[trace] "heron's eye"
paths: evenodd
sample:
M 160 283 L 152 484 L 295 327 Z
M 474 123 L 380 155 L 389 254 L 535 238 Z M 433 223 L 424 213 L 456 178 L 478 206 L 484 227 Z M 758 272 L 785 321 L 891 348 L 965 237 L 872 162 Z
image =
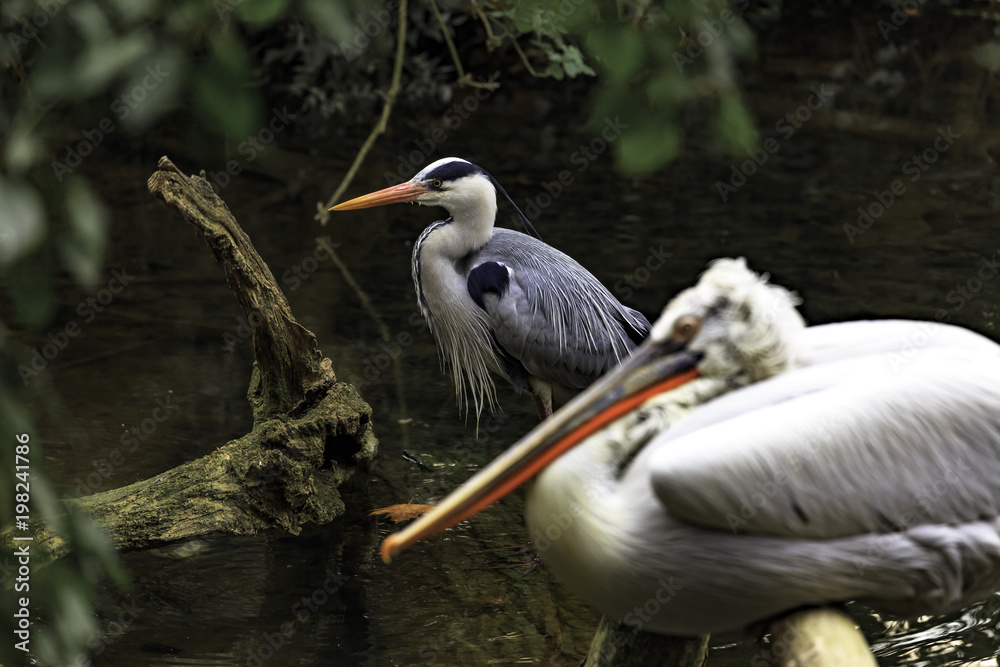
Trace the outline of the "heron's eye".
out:
M 685 343 L 691 340 L 699 332 L 701 325 L 701 319 L 695 316 L 683 316 L 675 322 L 671 338 L 677 342 Z
M 435 188 L 441 188 L 443 184 L 442 180 L 438 179 L 436 179 L 432 181 L 432 186 Z

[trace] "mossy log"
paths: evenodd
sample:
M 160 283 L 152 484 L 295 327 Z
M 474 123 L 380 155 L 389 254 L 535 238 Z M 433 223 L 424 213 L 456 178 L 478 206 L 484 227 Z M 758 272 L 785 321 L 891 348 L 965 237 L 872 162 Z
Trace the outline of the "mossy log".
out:
M 337 488 L 358 469 L 372 461 L 378 447 L 371 425 L 371 410 L 351 385 L 337 381 L 330 361 L 318 350 L 315 335 L 297 323 L 272 274 L 230 212 L 203 177 L 183 175 L 166 156 L 148 182 L 149 191 L 179 212 L 205 241 L 225 271 L 229 283 L 252 326 L 255 359 L 248 394 L 254 417 L 253 430 L 207 455 L 140 482 L 73 501 L 107 531 L 120 550 L 137 549 L 214 534 L 247 535 L 276 526 L 296 535 L 306 523 L 326 524 L 346 510 Z M 36 542 L 57 556 L 65 551 L 65 543 L 50 527 L 38 527 Z

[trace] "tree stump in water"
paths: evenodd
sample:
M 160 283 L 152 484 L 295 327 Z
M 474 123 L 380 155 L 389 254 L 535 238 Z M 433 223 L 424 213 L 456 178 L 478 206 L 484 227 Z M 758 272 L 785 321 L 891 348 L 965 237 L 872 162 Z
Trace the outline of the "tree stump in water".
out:
M 201 458 L 162 473 L 150 479 L 73 501 L 107 531 L 120 550 L 138 549 L 216 533 L 246 535 L 276 526 L 296 535 L 306 523 L 325 524 L 346 511 L 337 488 L 359 468 L 371 462 L 377 450 L 370 409 L 351 385 L 337 381 L 330 361 L 318 350 L 315 335 L 297 323 L 271 272 L 223 202 L 203 177 L 185 177 L 169 159 L 163 156 L 148 183 L 150 192 L 178 211 L 205 241 L 221 265 L 252 329 L 255 360 L 248 395 L 255 419 L 252 431 Z M 51 527 L 38 527 L 35 540 L 57 557 L 65 551 L 65 543 Z

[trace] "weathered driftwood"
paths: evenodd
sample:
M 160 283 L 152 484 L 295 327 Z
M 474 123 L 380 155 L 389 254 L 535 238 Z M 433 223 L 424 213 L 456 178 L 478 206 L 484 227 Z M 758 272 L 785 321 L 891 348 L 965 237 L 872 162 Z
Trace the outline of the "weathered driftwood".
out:
M 764 664 L 780 667 L 877 667 L 877 663 L 870 650 L 868 643 L 849 615 L 841 609 L 823 607 L 806 609 L 781 618 L 770 625 L 766 646 L 762 639 L 761 654 Z
M 648 667 L 660 665 L 674 667 L 701 667 L 706 664 L 709 637 L 675 637 L 639 631 L 606 616 L 602 619 L 594 638 L 584 667 Z
M 773 621 L 760 641 L 760 664 L 778 667 L 878 667 L 866 640 L 849 615 L 842 610 L 824 607 L 805 609 Z M 593 640 L 585 667 L 701 667 L 706 664 L 710 637 L 673 637 L 638 631 L 604 616 Z
M 135 484 L 75 500 L 111 536 L 120 550 L 136 549 L 217 533 L 246 535 L 277 526 L 295 535 L 307 523 L 325 524 L 345 511 L 337 488 L 359 467 L 371 462 L 378 446 L 371 426 L 371 410 L 351 385 L 337 381 L 330 361 L 318 350 L 315 336 L 296 322 L 272 274 L 226 206 L 203 177 L 186 177 L 164 156 L 148 183 L 150 192 L 178 211 L 206 242 L 224 269 L 229 283 L 252 326 L 255 361 L 248 393 L 254 416 L 253 431 L 200 458 Z M 64 549 L 63 540 L 48 527 L 40 527 L 35 539 L 58 556 Z

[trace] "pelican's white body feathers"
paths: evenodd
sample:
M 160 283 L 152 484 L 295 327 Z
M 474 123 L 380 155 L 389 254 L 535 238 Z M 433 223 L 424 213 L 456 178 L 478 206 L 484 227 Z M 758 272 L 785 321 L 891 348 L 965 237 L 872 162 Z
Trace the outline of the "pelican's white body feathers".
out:
M 854 599 L 886 612 L 905 616 L 956 610 L 1000 588 L 1000 346 L 965 329 L 927 322 L 861 321 L 786 331 L 788 362 L 773 377 L 735 388 L 727 376 L 709 374 L 653 401 L 562 456 L 541 473 L 530 488 L 526 512 L 530 535 L 548 566 L 570 589 L 604 612 L 642 630 L 683 635 L 734 629 L 802 606 Z

